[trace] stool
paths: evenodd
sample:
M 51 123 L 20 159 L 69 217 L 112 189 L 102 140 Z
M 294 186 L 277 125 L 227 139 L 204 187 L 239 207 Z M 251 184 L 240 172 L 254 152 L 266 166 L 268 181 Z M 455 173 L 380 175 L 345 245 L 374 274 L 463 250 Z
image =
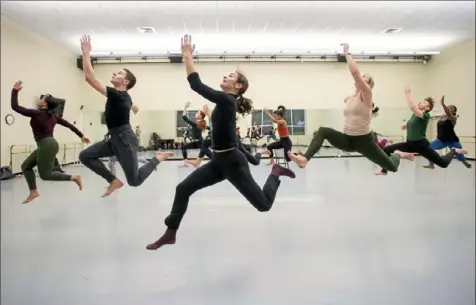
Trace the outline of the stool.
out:
M 289 168 L 289 166 L 288 162 L 284 156 L 284 149 L 279 149 L 277 150 L 273 150 L 274 159 L 275 163 L 282 166 L 286 168 Z M 283 156 L 281 158 L 280 153 L 281 152 L 283 152 Z

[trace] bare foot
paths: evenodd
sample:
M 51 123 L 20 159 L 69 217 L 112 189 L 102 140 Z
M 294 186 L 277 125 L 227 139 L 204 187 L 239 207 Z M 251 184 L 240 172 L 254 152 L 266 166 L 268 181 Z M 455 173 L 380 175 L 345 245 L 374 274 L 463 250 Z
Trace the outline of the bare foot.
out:
M 425 165 L 427 166 L 423 166 L 423 168 L 428 169 L 435 169 L 434 165 Z
M 378 171 L 373 174 L 378 176 L 379 175 L 383 175 L 384 176 L 388 174 L 386 172 Z
M 185 160 L 185 162 L 191 165 L 195 168 L 196 168 L 200 167 L 201 161 L 201 159 L 199 158 L 194 159 L 196 160 Z
M 175 244 L 176 240 L 176 230 L 167 229 L 166 231 L 161 238 L 160 238 L 155 242 L 146 246 L 147 251 L 148 250 L 156 250 L 161 247 L 168 244 L 170 245 Z
M 275 162 L 274 158 L 271 158 L 269 163 L 266 165 L 274 165 L 275 163 Z
M 395 142 L 391 139 L 387 139 L 387 143 L 389 144 L 393 144 Z
M 83 187 L 82 183 L 82 179 L 80 175 L 75 175 L 71 177 L 71 181 L 75 182 L 78 186 L 80 191 Z
M 35 198 L 39 197 L 39 194 L 37 190 L 31 190 L 29 195 L 25 200 L 23 203 L 24 204 L 28 203 L 35 199 Z
M 175 154 L 173 152 L 169 152 L 167 151 L 165 152 L 156 152 L 156 158 L 159 162 L 167 160 L 169 158 Z
M 406 159 L 410 161 L 414 161 L 415 157 L 413 153 L 409 153 L 396 150 L 394 153 L 397 154 L 399 154 L 402 159 Z
M 102 196 L 102 198 L 106 197 L 113 193 L 116 189 L 120 189 L 123 185 L 123 184 L 120 180 L 116 179 L 112 182 L 111 182 L 109 186 L 106 190 L 106 191 Z
M 309 160 L 307 160 L 307 158 L 301 155 L 297 155 L 291 152 L 288 152 L 288 155 L 291 159 L 293 161 L 301 168 L 305 168 Z
M 270 155 L 271 153 L 269 150 L 265 149 L 261 149 L 256 152 L 259 153 L 263 155 Z
M 468 150 L 464 148 L 462 149 L 455 149 L 455 151 L 457 154 L 461 154 L 466 155 L 468 152 Z

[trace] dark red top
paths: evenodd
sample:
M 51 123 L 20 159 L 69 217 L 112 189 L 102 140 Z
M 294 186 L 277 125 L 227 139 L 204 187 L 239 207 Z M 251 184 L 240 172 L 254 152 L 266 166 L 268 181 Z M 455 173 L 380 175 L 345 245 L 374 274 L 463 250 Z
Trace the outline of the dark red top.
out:
M 16 112 L 24 116 L 31 117 L 30 123 L 34 136 L 35 141 L 45 138 L 49 137 L 53 137 L 54 128 L 57 123 L 63 126 L 68 128 L 81 138 L 84 136 L 76 127 L 60 117 L 58 115 L 49 113 L 46 111 L 35 109 L 30 109 L 19 106 L 18 101 L 18 90 L 14 89 L 13 88 L 11 96 L 11 108 Z
M 287 137 L 289 136 L 289 130 L 286 124 L 277 124 L 277 128 L 278 132 L 280 138 Z

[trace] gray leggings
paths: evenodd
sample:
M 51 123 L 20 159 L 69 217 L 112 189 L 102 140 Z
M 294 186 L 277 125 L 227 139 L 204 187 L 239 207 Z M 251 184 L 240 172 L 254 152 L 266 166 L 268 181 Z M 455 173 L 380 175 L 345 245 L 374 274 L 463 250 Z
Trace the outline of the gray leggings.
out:
M 127 182 L 131 186 L 140 186 L 155 169 L 159 163 L 157 159 L 153 158 L 140 168 L 138 168 L 138 140 L 130 125 L 123 125 L 123 126 L 109 130 L 108 135 L 109 137 L 100 142 L 96 143 L 82 151 L 79 155 L 80 161 L 87 167 L 110 183 L 117 178 L 104 164 L 100 159 L 115 156 L 123 169 Z

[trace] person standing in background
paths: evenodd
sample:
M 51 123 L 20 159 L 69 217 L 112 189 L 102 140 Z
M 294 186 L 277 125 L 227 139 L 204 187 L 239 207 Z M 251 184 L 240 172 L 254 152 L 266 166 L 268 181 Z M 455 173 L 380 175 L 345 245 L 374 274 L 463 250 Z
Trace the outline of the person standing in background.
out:
M 135 134 L 136 134 L 138 142 L 138 146 L 141 147 L 141 130 L 139 125 L 137 126 L 136 127 Z M 138 112 L 133 113 L 135 114 Z

